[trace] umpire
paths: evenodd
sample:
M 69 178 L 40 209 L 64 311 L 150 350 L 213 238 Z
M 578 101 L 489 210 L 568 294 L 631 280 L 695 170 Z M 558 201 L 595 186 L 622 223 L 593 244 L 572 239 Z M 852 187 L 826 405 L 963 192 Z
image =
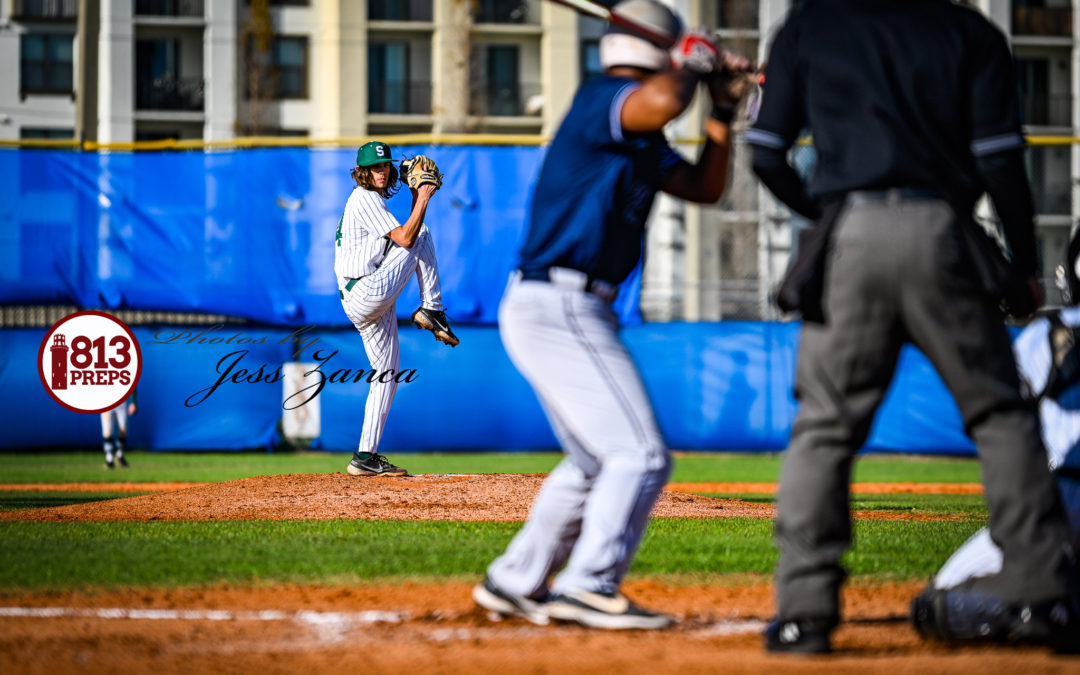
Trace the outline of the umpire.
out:
M 987 636 L 1064 646 L 1077 639 L 1080 622 L 1068 591 L 1071 564 L 1064 515 L 1045 460 L 1035 409 L 1024 402 L 1000 307 L 1003 293 L 1016 314 L 1029 313 L 1043 301 L 1037 281 L 1032 203 L 1023 164 L 1016 77 L 1005 37 L 979 13 L 944 0 L 809 0 L 790 14 L 771 47 L 760 115 L 746 137 L 753 146 L 755 172 L 772 192 L 794 210 L 818 221 L 810 239 L 823 233 L 816 291 L 812 273 L 796 303 L 805 313 L 795 382 L 799 408 L 781 474 L 775 535 L 781 552 L 776 581 L 778 619 L 766 630 L 766 649 L 781 652 L 827 652 L 839 615 L 839 591 L 845 575 L 839 560 L 850 544 L 849 483 L 853 457 L 868 437 L 872 419 L 890 383 L 902 345 L 911 341 L 929 358 L 955 397 L 980 459 L 993 539 L 1005 553 L 1002 572 L 919 608 L 918 622 L 943 623 L 980 618 L 960 614 L 983 611 L 1002 624 Z M 1013 262 L 995 273 L 993 253 L 981 248 L 971 215 L 976 200 L 988 192 L 1001 221 Z M 785 156 L 804 127 L 810 130 L 819 161 L 808 186 L 804 186 Z M 788 274 L 814 267 L 814 246 L 808 245 Z M 946 625 L 942 630 L 923 632 L 951 638 Z

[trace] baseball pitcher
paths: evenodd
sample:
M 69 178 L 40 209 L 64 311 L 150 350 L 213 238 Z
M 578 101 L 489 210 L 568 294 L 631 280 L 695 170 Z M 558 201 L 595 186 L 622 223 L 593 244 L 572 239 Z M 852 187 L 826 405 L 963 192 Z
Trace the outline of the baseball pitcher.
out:
M 371 368 L 379 372 L 398 371 L 400 364 L 399 340 L 395 307 L 396 301 L 414 275 L 418 281 L 422 304 L 412 315 L 412 321 L 420 328 L 432 331 L 436 339 L 453 347 L 460 343 L 450 328 L 442 306 L 440 281 L 434 247 L 430 233 L 423 221 L 430 200 L 441 185 L 442 177 L 433 161 L 423 155 L 401 162 L 401 172 L 394 165 L 389 144 L 373 141 L 360 147 L 351 175 L 356 185 L 348 200 L 337 230 L 335 253 L 335 271 L 343 309 L 361 335 Z M 368 476 L 398 476 L 407 474 L 405 469 L 392 464 L 378 452 L 379 443 L 397 386 L 396 378 L 376 378 L 371 381 L 359 446 L 347 468 L 349 475 Z M 399 179 L 408 184 L 413 197 L 411 214 L 404 224 L 398 222 L 388 209 L 386 200 L 400 189 Z

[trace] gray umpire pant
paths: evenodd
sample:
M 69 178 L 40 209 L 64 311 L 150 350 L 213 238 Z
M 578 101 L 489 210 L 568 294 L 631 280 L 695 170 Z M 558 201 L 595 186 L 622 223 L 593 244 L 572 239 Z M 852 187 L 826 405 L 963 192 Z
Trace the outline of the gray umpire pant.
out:
M 1022 399 L 1009 339 L 1000 313 L 974 281 L 951 209 L 941 200 L 904 200 L 893 191 L 886 200 L 848 203 L 834 230 L 823 296 L 826 323 L 803 325 L 797 365 L 796 394 L 801 402 L 781 472 L 775 535 L 781 553 L 775 585 L 780 619 L 839 619 L 839 589 L 845 576 L 839 560 L 851 542 L 849 495 L 852 459 L 867 438 L 874 415 L 891 381 L 902 345 L 909 340 L 928 357 L 956 399 L 967 430 L 977 447 L 989 511 L 989 532 L 1004 553 L 1003 571 L 978 583 L 1011 603 L 1043 601 L 1065 595 L 1067 527 L 1040 438 L 1036 410 Z

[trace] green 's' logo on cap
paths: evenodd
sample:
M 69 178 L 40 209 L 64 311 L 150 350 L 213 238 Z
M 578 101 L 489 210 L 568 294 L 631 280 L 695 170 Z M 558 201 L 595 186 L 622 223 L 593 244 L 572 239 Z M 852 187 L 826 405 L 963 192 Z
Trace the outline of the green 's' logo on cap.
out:
M 383 162 L 393 161 L 390 146 L 382 142 L 373 141 L 365 144 L 358 149 L 356 162 L 358 166 L 364 167 L 369 166 Z

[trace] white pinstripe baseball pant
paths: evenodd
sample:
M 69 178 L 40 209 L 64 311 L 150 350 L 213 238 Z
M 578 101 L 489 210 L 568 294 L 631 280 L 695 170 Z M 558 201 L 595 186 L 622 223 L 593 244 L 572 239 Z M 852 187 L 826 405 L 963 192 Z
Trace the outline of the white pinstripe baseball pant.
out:
M 411 249 L 392 244 L 386 256 L 373 273 L 356 280 L 339 278 L 343 307 L 349 319 L 361 334 L 371 368 L 380 373 L 390 370 L 397 372 L 401 366 L 395 302 L 414 274 L 418 282 L 423 308 L 442 311 L 441 289 L 434 247 L 428 228 L 424 225 Z M 358 452 L 376 453 L 397 386 L 395 378 L 383 383 L 377 376 L 371 383 L 366 403 L 363 427 Z

